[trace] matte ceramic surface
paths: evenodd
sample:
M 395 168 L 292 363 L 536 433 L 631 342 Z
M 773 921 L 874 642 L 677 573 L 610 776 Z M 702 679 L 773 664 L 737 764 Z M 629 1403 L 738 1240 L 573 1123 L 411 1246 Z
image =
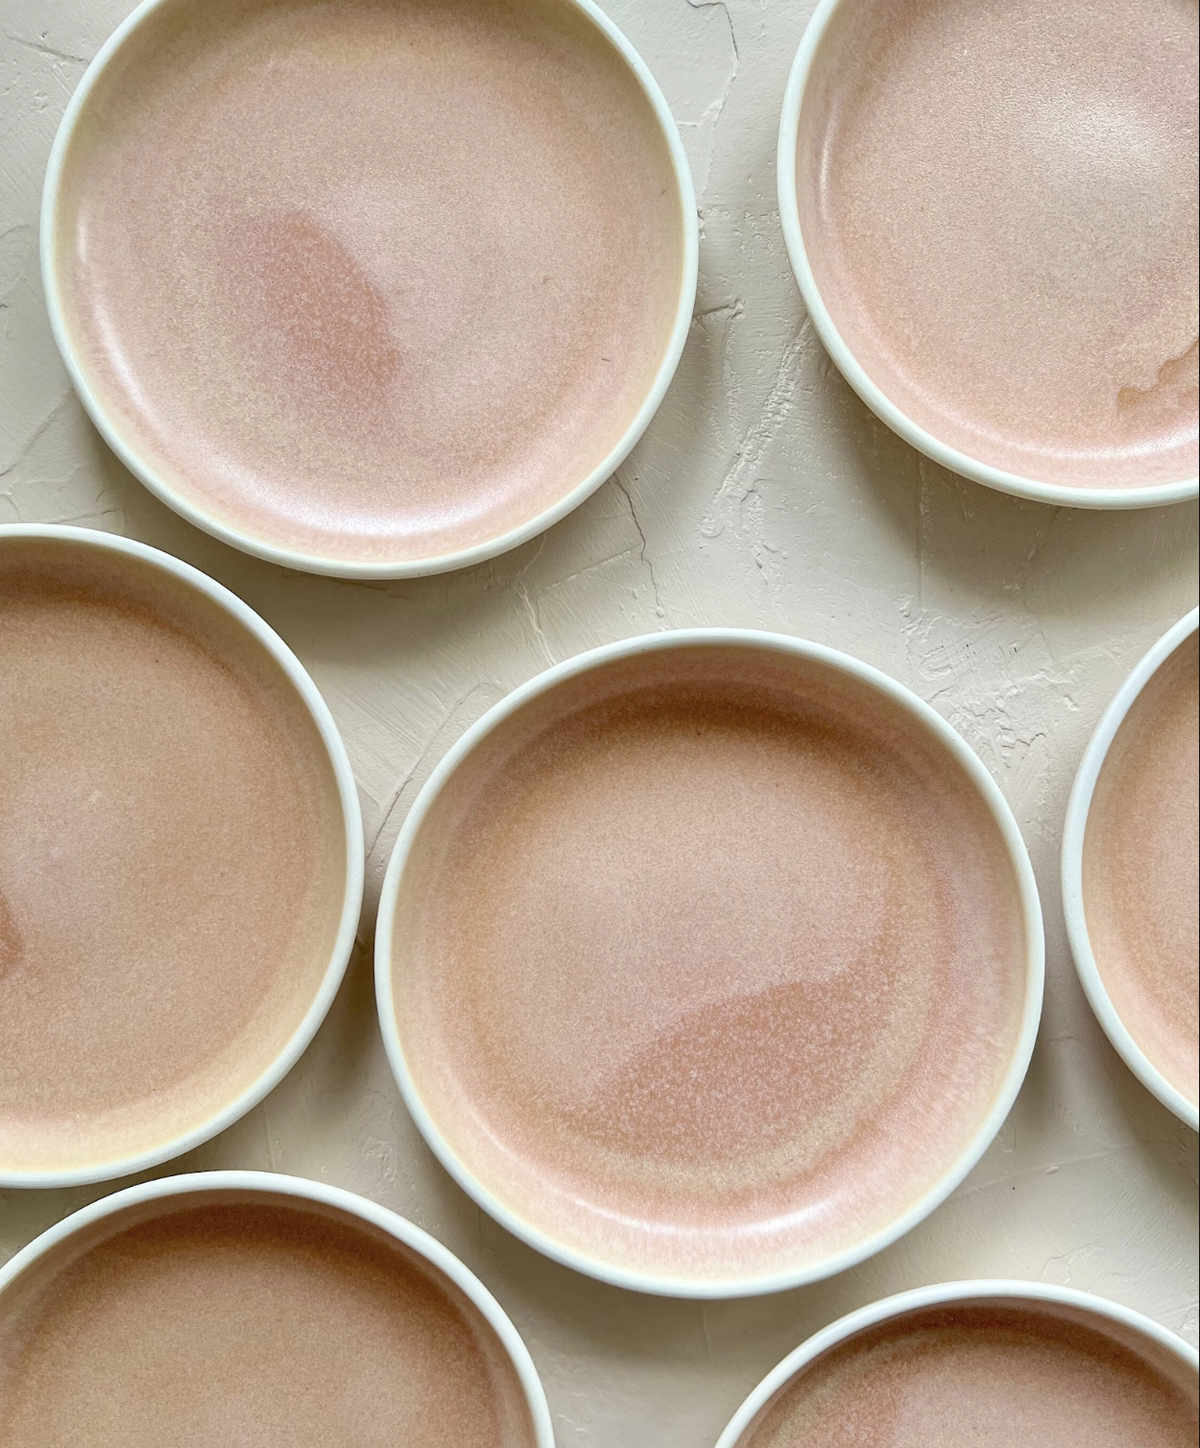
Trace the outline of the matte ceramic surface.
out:
M 1068 809 L 1063 848 L 1063 890 L 1068 929 L 1080 979 L 1104 1029 L 1130 1067 L 1155 1095 L 1195 1129 L 1198 1123 L 1197 1075 L 1200 1058 L 1198 1023 L 1198 873 L 1200 869 L 1200 789 L 1197 616 L 1195 610 L 1169 631 L 1137 665 L 1104 714 L 1083 758 Z
M 32 1186 L 104 1179 L 168 1159 L 220 1130 L 261 1098 L 292 1065 L 317 1028 L 341 980 L 357 924 L 362 888 L 361 823 L 349 764 L 331 717 L 307 674 L 279 638 L 237 598 L 190 567 L 145 546 L 78 529 L 0 527 L 0 1024 L 0 1182 Z
M 619 1284 L 699 1296 L 759 1292 L 829 1274 L 881 1247 L 934 1207 L 996 1131 L 1021 1080 L 1041 1005 L 1041 919 L 1024 849 L 999 792 L 958 737 L 905 690 L 846 657 L 780 636 L 699 631 L 616 644 L 547 672 L 494 709 L 452 749 L 406 820 L 384 888 L 376 948 L 384 1036 L 409 1107 L 442 1161 L 505 1225 L 562 1260 Z
M 197 1448 L 219 1443 L 268 1448 L 372 1448 L 401 1443 L 407 1448 L 554 1448 L 545 1400 L 527 1351 L 496 1300 L 458 1260 L 420 1229 L 358 1196 L 298 1179 L 269 1173 L 225 1172 L 175 1177 L 129 1189 L 86 1208 L 43 1235 L 0 1271 L 0 1438 L 10 1448 Z
M 1197 16 L 1195 0 L 1059 0 L 822 0 L 804 37 L 789 82 L 780 129 L 778 182 L 785 241 L 811 317 L 834 360 L 865 401 L 915 447 L 966 476 L 1027 497 L 1086 507 L 1138 507 L 1196 496 L 1198 435 Z
M 47 173 L 42 233 L 45 291 L 58 342 L 82 401 L 120 458 L 166 501 L 222 539 L 280 563 L 350 577 L 394 577 L 436 572 L 488 558 L 542 531 L 590 494 L 622 462 L 661 401 L 685 340 L 696 285 L 695 200 L 677 131 L 655 82 L 629 45 L 590 0 L 360 0 L 334 5 L 292 0 L 147 0 L 103 48 L 68 108 Z
M 828 1327 L 795 1351 L 753 1392 L 719 1440 L 718 1448 L 836 1448 L 851 1443 L 881 1448 L 1081 1448 L 1183 1448 L 1195 1442 L 1197 1427 L 1197 1353 L 1187 1343 L 1148 1319 L 1101 1298 L 1032 1282 L 968 1282 L 921 1289 L 869 1306 Z

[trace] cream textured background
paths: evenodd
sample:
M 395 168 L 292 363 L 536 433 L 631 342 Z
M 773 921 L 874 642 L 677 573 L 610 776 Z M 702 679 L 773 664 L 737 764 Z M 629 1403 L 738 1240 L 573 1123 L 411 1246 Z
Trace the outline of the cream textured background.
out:
M 1197 1137 L 1144 1092 L 1106 1043 L 1083 1000 L 1066 951 L 1057 880 L 1060 829 L 1073 772 L 1102 708 L 1141 652 L 1197 600 L 1197 506 L 1104 515 L 1023 503 L 959 480 L 921 459 L 867 412 L 833 370 L 807 322 L 785 257 L 775 202 L 774 141 L 787 70 L 811 7 L 808 0 L 610 0 L 606 6 L 653 69 L 682 128 L 701 210 L 701 284 L 689 347 L 659 415 L 619 476 L 550 533 L 487 566 L 430 580 L 363 585 L 306 577 L 243 556 L 197 532 L 152 498 L 106 451 L 71 393 L 44 315 L 35 252 L 40 185 L 55 126 L 87 61 L 130 7 L 130 0 L 0 0 L 0 521 L 71 522 L 132 535 L 195 563 L 239 593 L 277 628 L 316 677 L 344 734 L 361 789 L 369 852 L 366 937 L 389 850 L 414 792 L 445 749 L 490 704 L 547 664 L 603 642 L 651 630 L 705 623 L 780 629 L 850 651 L 907 683 L 956 725 L 996 775 L 1025 833 L 1044 898 L 1049 986 L 1042 1034 L 1026 1086 L 996 1144 L 947 1205 L 896 1247 L 832 1282 L 768 1298 L 700 1305 L 641 1297 L 595 1283 L 542 1259 L 480 1214 L 425 1150 L 393 1087 L 374 1019 L 369 959 L 360 952 L 324 1029 L 292 1075 L 235 1129 L 160 1172 L 221 1167 L 271 1168 L 324 1179 L 386 1203 L 432 1232 L 476 1270 L 516 1321 L 544 1379 L 561 1448 L 707 1448 L 746 1392 L 786 1352 L 831 1318 L 892 1291 L 965 1275 L 1022 1275 L 1104 1293 L 1197 1340 Z M 0 1259 L 107 1187 L 41 1193 L 0 1192 Z

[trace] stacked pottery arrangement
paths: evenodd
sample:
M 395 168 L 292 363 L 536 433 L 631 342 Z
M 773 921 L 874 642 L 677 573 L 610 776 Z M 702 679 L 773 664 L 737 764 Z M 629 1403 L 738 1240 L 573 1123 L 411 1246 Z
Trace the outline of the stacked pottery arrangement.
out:
M 931 703 L 852 654 L 782 632 L 722 627 L 701 596 L 691 626 L 611 641 L 547 667 L 456 733 L 402 818 L 373 919 L 364 920 L 364 830 L 350 757 L 319 689 L 285 641 L 235 593 L 168 553 L 96 528 L 0 524 L 0 1182 L 3 1198 L 140 1177 L 52 1224 L 0 1268 L 0 1446 L 11 1448 L 553 1448 L 555 1427 L 531 1354 L 489 1287 L 431 1234 L 362 1195 L 278 1171 L 155 1171 L 243 1119 L 296 1065 L 334 1002 L 355 945 L 374 929 L 375 997 L 386 1054 L 408 1114 L 451 1179 L 502 1228 L 567 1268 L 633 1294 L 735 1299 L 805 1286 L 863 1263 L 935 1213 L 995 1141 L 1022 1086 L 1043 1012 L 1043 910 L 1019 824 L 988 767 Z M 700 253 L 696 197 L 676 122 L 647 65 L 591 0 L 146 0 L 98 51 L 66 107 L 48 162 L 39 243 L 48 320 L 77 395 L 113 454 L 182 518 L 274 569 L 357 580 L 405 580 L 480 564 L 543 534 L 615 474 L 664 402 L 693 323 Z M 873 413 L 921 454 L 972 482 L 1058 508 L 1142 509 L 1197 497 L 1197 14 L 1190 0 L 819 0 L 789 73 L 778 137 L 778 219 L 808 317 L 836 368 Z M 982 1249 L 973 1278 L 892 1295 L 823 1327 L 767 1375 L 728 1422 L 718 1448 L 1182 1448 L 1198 1428 L 1196 1348 L 1130 1307 L 1047 1281 L 1002 1280 Z M 1162 632 L 1112 701 L 1082 759 L 1062 830 L 1062 898 L 1078 979 L 1112 1046 L 1165 1108 L 1197 1128 L 1197 613 Z

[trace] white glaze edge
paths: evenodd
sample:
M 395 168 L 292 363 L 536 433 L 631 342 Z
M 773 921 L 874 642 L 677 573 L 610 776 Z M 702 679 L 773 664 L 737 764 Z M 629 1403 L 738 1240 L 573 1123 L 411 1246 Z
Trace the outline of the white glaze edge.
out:
M 302 1199 L 337 1208 L 378 1228 L 417 1252 L 460 1288 L 496 1332 L 518 1376 L 532 1418 L 537 1448 L 555 1448 L 548 1405 L 533 1360 L 513 1323 L 490 1291 L 464 1263 L 424 1230 L 390 1210 L 349 1191 L 312 1180 L 271 1172 L 227 1170 L 174 1176 L 134 1185 L 92 1203 L 51 1226 L 0 1268 L 0 1294 L 35 1261 L 77 1231 L 140 1203 L 208 1192 L 255 1192 Z
M 718 1440 L 714 1448 L 737 1448 L 740 1436 L 773 1395 L 804 1367 L 829 1349 L 870 1327 L 912 1311 L 956 1302 L 1003 1299 L 1068 1306 L 1111 1321 L 1144 1336 L 1173 1354 L 1195 1372 L 1199 1361 L 1196 1348 L 1145 1315 L 1101 1297 L 1074 1289 L 1021 1280 L 985 1279 L 941 1284 L 915 1289 L 875 1302 L 849 1314 L 816 1333 L 779 1363 L 745 1400 Z
M 1102 715 L 1081 760 L 1068 803 L 1062 843 L 1061 882 L 1065 920 L 1076 971 L 1090 1005 L 1109 1040 L 1131 1070 L 1160 1101 L 1194 1130 L 1200 1129 L 1200 1108 L 1169 1082 L 1133 1038 L 1107 992 L 1090 942 L 1084 905 L 1082 879 L 1083 851 L 1088 817 L 1095 787 L 1113 739 L 1142 690 L 1169 656 L 1195 631 L 1200 623 L 1200 609 L 1193 609 L 1154 644 L 1130 673 Z
M 267 1070 L 223 1110 L 187 1132 L 147 1151 L 88 1167 L 43 1171 L 6 1171 L 0 1164 L 0 1187 L 45 1188 L 83 1185 L 109 1180 L 149 1169 L 195 1148 L 232 1125 L 274 1089 L 302 1055 L 324 1019 L 342 981 L 355 941 L 362 905 L 364 874 L 364 843 L 360 806 L 350 761 L 332 714 L 308 672 L 280 636 L 239 597 L 194 567 L 143 543 L 95 530 L 64 525 L 21 524 L 0 526 L 0 544 L 11 538 L 70 542 L 138 558 L 214 601 L 268 651 L 298 693 L 318 731 L 335 775 L 346 842 L 346 865 L 343 901 L 337 935 L 319 990 L 295 1031 Z
M 376 997 L 385 1050 L 406 1106 L 430 1149 L 468 1195 L 510 1232 L 554 1260 L 608 1284 L 656 1295 L 708 1299 L 762 1295 L 816 1282 L 856 1265 L 899 1239 L 938 1207 L 973 1169 L 1007 1117 L 1026 1073 L 1040 1022 L 1044 984 L 1044 933 L 1037 883 L 1016 821 L 996 781 L 962 738 L 931 706 L 886 674 L 839 651 L 782 634 L 740 629 L 699 628 L 646 635 L 603 646 L 558 664 L 526 682 L 492 707 L 461 736 L 432 772 L 415 801 L 398 836 L 382 886 L 375 942 Z M 660 650 L 715 645 L 742 646 L 780 652 L 819 662 L 875 688 L 917 720 L 964 768 L 997 824 L 1013 869 L 1024 919 L 1025 997 L 1021 1021 L 1008 1070 L 989 1112 L 960 1158 L 921 1198 L 895 1221 L 854 1246 L 802 1268 L 757 1277 L 708 1279 L 666 1276 L 628 1269 L 564 1246 L 508 1208 L 469 1171 L 443 1137 L 418 1092 L 407 1063 L 398 1030 L 392 984 L 392 940 L 400 879 L 418 831 L 439 793 L 457 767 L 492 730 L 530 700 L 564 681 L 613 660 Z
M 614 474 L 640 439 L 660 405 L 677 368 L 690 328 L 698 277 L 698 217 L 693 182 L 678 128 L 659 86 L 633 46 L 593 0 L 560 0 L 582 13 L 610 43 L 632 73 L 651 106 L 668 147 L 676 183 L 683 243 L 679 299 L 668 343 L 650 390 L 621 438 L 599 465 L 560 499 L 520 526 L 468 548 L 426 558 L 388 562 L 333 559 L 275 546 L 221 520 L 189 500 L 166 481 L 128 443 L 87 382 L 66 323 L 57 276 L 57 221 L 63 166 L 80 115 L 101 74 L 128 36 L 157 8 L 174 0 L 143 0 L 100 48 L 70 99 L 54 139 L 44 181 L 40 222 L 41 279 L 52 333 L 76 394 L 106 443 L 130 472 L 163 502 L 195 526 L 242 551 L 284 567 L 329 576 L 354 579 L 396 579 L 434 575 L 484 562 L 532 539 L 573 511 Z
M 778 202 L 786 249 L 808 314 L 825 348 L 847 382 L 870 409 L 905 441 L 935 462 L 964 477 L 1009 494 L 1046 503 L 1094 510 L 1125 509 L 1159 506 L 1196 498 L 1200 489 L 1200 478 L 1195 477 L 1143 487 L 1093 488 L 1047 483 L 991 466 L 945 444 L 914 421 L 874 383 L 842 337 L 826 307 L 808 257 L 800 226 L 796 181 L 796 164 L 799 118 L 805 92 L 825 32 L 839 7 L 863 0 L 820 0 L 807 26 L 792 65 L 785 92 L 778 135 L 777 162 Z

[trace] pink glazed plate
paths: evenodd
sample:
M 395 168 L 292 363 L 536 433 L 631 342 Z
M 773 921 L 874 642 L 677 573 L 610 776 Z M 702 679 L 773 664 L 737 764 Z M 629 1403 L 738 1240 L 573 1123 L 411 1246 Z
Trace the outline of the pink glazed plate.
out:
M 285 566 L 348 577 L 406 577 L 466 566 L 518 545 L 564 516 L 609 477 L 640 437 L 666 391 L 686 339 L 695 293 L 698 245 L 694 195 L 678 132 L 657 85 L 627 40 L 589 0 L 145 0 L 98 53 L 66 111 L 47 170 L 40 239 L 46 299 L 56 338 L 80 399 L 119 458 L 173 509 L 228 543 Z
M 424 1231 L 366 1199 L 324 1184 L 273 1173 L 226 1171 L 171 1177 L 139 1184 L 83 1208 L 45 1232 L 0 1269 L 0 1440 L 9 1448 L 163 1448 L 169 1444 L 366 1448 L 387 1443 L 413 1448 L 555 1448 L 549 1410 L 529 1354 L 507 1315 L 473 1273 Z
M 822 1330 L 785 1359 L 749 1396 L 718 1441 L 717 1448 L 844 1448 L 850 1444 L 887 1448 L 1113 1448 L 1193 1448 L 1197 1433 L 1197 1349 L 1142 1315 L 1090 1294 L 1028 1281 L 962 1282 L 919 1289 L 867 1306 Z
M 1142 1082 L 1194 1131 L 1200 1123 L 1198 1002 L 1200 823 L 1198 612 L 1194 610 L 1167 632 L 1135 667 L 1103 715 L 1082 760 L 1069 803 L 1063 839 L 1062 874 L 1064 909 L 1072 951 L 1087 997 L 1111 1042 Z
M 928 1214 L 970 1170 L 1005 1118 L 1023 1076 L 1039 1018 L 1042 986 L 1041 917 L 1029 862 L 1012 816 L 985 768 L 942 719 L 897 683 L 842 654 L 781 636 L 721 629 L 655 635 L 603 648 L 549 670 L 499 703 L 458 742 L 427 783 L 403 827 L 385 880 L 377 933 L 377 990 L 385 1043 L 410 1112 L 449 1172 L 502 1224 L 553 1257 L 614 1284 L 678 1296 L 764 1293 L 832 1274 L 879 1250 Z
M 820 0 L 803 38 L 788 82 L 780 124 L 777 171 L 781 220 L 787 248 L 812 322 L 839 370 L 872 410 L 918 450 L 963 476 L 1020 496 L 1069 506 L 1130 509 L 1197 496 L 1198 410 L 1198 24 L 1192 0 Z

